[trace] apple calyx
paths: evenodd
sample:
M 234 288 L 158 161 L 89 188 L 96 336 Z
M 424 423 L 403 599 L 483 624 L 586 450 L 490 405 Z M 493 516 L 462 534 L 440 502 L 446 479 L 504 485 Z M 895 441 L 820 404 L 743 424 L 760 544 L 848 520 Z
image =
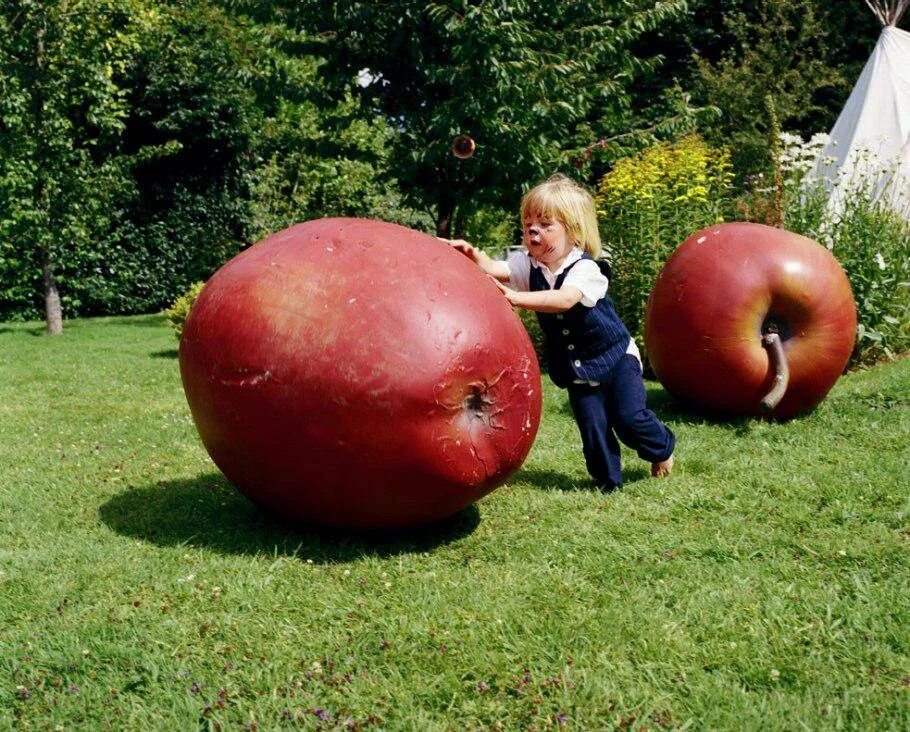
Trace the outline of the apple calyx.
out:
M 768 349 L 770 361 L 775 371 L 775 375 L 772 387 L 768 393 L 763 397 L 760 403 L 761 408 L 766 411 L 772 411 L 782 399 L 787 389 L 789 381 L 789 369 L 779 333 L 774 325 L 769 325 L 762 337 L 762 345 Z

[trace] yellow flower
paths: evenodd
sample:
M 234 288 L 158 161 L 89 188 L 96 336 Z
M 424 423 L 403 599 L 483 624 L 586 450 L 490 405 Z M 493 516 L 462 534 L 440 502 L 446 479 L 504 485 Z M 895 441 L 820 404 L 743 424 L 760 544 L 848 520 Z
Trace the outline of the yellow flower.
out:
M 608 215 L 609 209 L 622 205 L 633 207 L 646 201 L 660 200 L 676 204 L 684 204 L 689 201 L 706 202 L 714 191 L 719 191 L 727 187 L 733 177 L 729 151 L 725 149 L 714 150 L 697 135 L 690 134 L 674 142 L 662 142 L 651 146 L 638 154 L 617 161 L 612 170 L 603 177 L 598 186 L 597 202 L 601 213 Z

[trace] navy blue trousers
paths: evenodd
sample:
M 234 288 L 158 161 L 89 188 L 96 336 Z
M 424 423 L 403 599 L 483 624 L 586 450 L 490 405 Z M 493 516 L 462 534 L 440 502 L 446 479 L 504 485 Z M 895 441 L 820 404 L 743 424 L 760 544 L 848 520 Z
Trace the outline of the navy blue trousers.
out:
M 570 404 L 581 434 L 584 455 L 588 472 L 603 489 L 612 490 L 621 487 L 622 481 L 619 440 L 636 451 L 640 458 L 650 462 L 660 462 L 669 458 L 675 448 L 675 436 L 646 405 L 646 394 L 640 366 L 634 356 L 625 354 L 610 372 L 609 377 L 597 386 L 573 383 L 568 386 Z

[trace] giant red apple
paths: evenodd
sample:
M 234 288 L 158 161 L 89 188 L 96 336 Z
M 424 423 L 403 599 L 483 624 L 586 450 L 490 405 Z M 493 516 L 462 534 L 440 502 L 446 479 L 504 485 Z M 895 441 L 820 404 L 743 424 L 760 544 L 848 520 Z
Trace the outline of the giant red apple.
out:
M 691 236 L 673 253 L 660 274 L 650 296 L 645 319 L 645 339 L 648 356 L 658 378 L 669 392 L 694 404 L 727 414 L 789 417 L 810 409 L 821 401 L 844 370 L 853 347 L 857 320 L 852 292 L 841 266 L 826 248 L 805 237 L 776 228 L 750 223 L 728 223 L 707 228 Z
M 323 219 L 300 224 L 266 238 L 227 263 L 206 283 L 186 322 L 179 349 L 180 371 L 192 415 L 206 449 L 222 472 L 251 499 L 292 518 L 332 525 L 354 527 L 397 527 L 423 523 L 451 515 L 503 483 L 523 463 L 537 431 L 541 408 L 541 381 L 533 347 L 521 323 L 493 283 L 470 260 L 437 239 L 397 225 L 362 219 Z

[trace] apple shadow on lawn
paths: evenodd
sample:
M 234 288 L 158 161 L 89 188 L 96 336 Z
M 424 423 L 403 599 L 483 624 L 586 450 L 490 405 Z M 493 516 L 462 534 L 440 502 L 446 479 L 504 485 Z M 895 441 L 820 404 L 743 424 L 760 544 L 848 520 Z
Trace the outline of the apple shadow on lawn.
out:
M 810 416 L 814 410 L 782 420 L 776 417 L 764 418 L 756 416 L 732 416 L 712 411 L 707 408 L 683 401 L 673 396 L 661 386 L 652 386 L 647 388 L 647 406 L 652 409 L 661 420 L 673 425 L 707 425 L 732 432 L 736 437 L 748 437 L 757 425 L 764 423 L 797 422 Z
M 731 430 L 737 434 L 744 435 L 748 434 L 751 430 L 756 418 L 750 417 L 734 417 L 714 413 L 707 409 L 680 400 L 672 395 L 659 385 L 647 385 L 646 390 L 648 407 L 656 413 L 660 420 L 673 423 L 704 425 L 712 425 L 722 429 Z
M 335 529 L 291 523 L 249 501 L 219 473 L 207 473 L 191 479 L 167 481 L 144 487 L 133 487 L 111 498 L 99 508 L 100 519 L 116 533 L 164 546 L 185 546 L 207 547 L 223 553 L 293 556 L 326 564 L 349 561 L 366 556 L 383 557 L 428 551 L 471 534 L 479 524 L 479 511 L 474 504 L 447 519 L 424 527 L 393 531 L 367 531 Z
M 711 425 L 718 428 L 731 431 L 738 436 L 747 436 L 760 419 L 755 417 L 732 417 L 715 413 L 705 409 L 700 409 L 694 405 L 682 401 L 673 396 L 658 384 L 646 384 L 646 393 L 647 407 L 653 411 L 661 421 L 672 427 L 682 424 L 691 425 Z M 567 396 L 563 394 L 557 408 L 561 415 L 574 416 Z

